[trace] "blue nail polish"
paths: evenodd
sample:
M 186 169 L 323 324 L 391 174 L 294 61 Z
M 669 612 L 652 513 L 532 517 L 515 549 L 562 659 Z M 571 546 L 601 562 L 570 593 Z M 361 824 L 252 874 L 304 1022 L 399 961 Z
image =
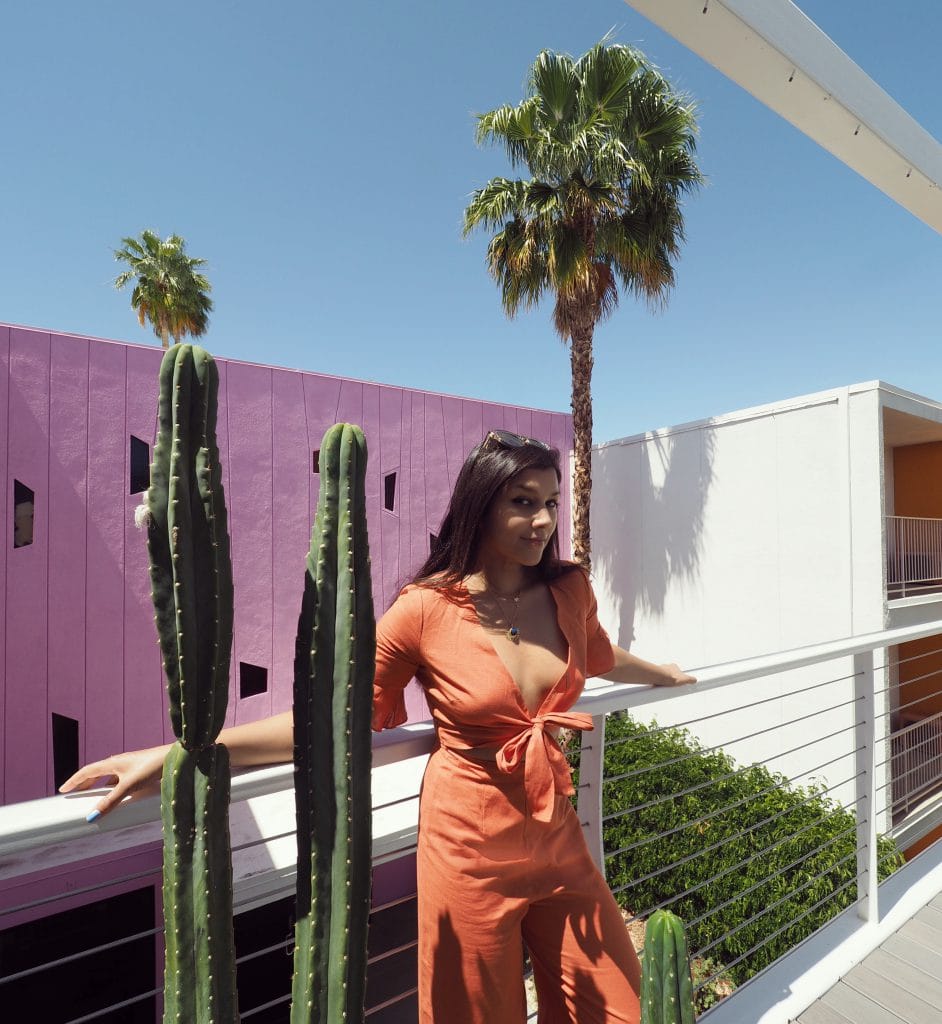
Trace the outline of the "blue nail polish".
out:
M 87 815 L 86 820 L 89 823 L 93 823 L 101 816 L 101 812 L 99 810 L 95 809 Z

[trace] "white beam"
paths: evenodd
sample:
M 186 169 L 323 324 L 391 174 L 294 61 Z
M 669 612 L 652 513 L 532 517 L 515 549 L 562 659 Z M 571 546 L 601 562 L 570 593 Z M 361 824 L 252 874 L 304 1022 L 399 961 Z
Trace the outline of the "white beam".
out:
M 933 229 L 942 234 L 942 146 L 884 91 L 790 0 L 626 0 L 627 3 L 807 135 Z

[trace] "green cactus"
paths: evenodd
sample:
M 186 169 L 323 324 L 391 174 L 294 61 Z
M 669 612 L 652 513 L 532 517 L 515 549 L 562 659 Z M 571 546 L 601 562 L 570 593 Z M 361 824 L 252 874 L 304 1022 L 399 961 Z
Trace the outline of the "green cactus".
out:
M 694 1024 L 695 1013 L 686 939 L 682 920 L 668 911 L 658 910 L 650 917 L 646 926 L 642 966 L 641 999 L 642 1024 Z
M 370 727 L 375 656 L 375 637 L 365 505 L 366 442 L 359 427 L 338 423 L 326 432 L 320 450 L 320 494 L 309 553 L 295 655 L 294 726 L 298 859 L 295 948 L 291 1024 L 357 1024 L 363 1020 L 371 871 L 371 744 Z
M 218 376 L 212 357 L 198 346 L 178 345 L 167 351 L 160 368 L 159 424 L 147 501 L 152 596 L 168 691 L 172 727 L 178 741 L 171 747 L 164 765 L 161 794 L 164 847 L 163 897 L 165 930 L 164 1024 L 230 1024 L 238 1020 L 232 916 L 232 875 L 228 820 L 230 777 L 227 748 L 214 742 L 223 724 L 226 710 L 232 636 L 233 596 L 227 520 L 215 434 Z

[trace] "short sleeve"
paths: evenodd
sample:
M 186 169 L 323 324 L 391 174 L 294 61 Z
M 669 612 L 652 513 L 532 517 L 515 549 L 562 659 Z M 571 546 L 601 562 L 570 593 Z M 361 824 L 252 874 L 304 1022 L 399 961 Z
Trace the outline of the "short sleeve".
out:
M 376 668 L 374 682 L 372 729 L 378 731 L 403 724 L 407 719 L 403 690 L 415 674 L 420 664 L 419 652 L 422 630 L 423 609 L 421 591 L 417 588 L 406 588 L 381 618 L 376 626 Z
M 586 678 L 601 675 L 611 670 L 614 665 L 614 654 L 609 636 L 598 620 L 597 602 L 590 582 L 586 573 L 580 572 L 585 587 L 586 617 L 586 663 L 585 674 Z

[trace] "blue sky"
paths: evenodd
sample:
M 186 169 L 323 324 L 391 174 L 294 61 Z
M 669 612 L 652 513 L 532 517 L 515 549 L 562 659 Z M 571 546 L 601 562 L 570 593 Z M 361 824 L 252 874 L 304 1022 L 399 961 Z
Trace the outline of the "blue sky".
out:
M 148 228 L 185 235 L 191 254 L 207 258 L 216 310 L 204 344 L 220 355 L 551 409 L 569 408 L 568 355 L 550 328 L 551 303 L 509 322 L 484 267 L 485 236 L 462 240 L 459 221 L 470 190 L 507 168 L 501 153 L 473 146 L 474 112 L 521 99 L 527 67 L 542 47 L 581 53 L 606 33 L 639 47 L 700 104 L 700 163 L 710 183 L 686 204 L 687 240 L 669 308 L 656 315 L 629 300 L 596 333 L 595 436 L 604 440 L 873 377 L 942 400 L 939 311 L 940 237 L 619 0 L 510 0 L 314 3 L 309 0 L 166 0 L 157 8 L 108 0 L 3 5 L 4 67 L 0 95 L 0 320 L 146 343 L 157 341 L 136 323 L 127 294 L 114 292 L 112 250 L 123 236 Z M 803 0 L 802 9 L 936 137 L 942 137 L 937 48 L 942 32 L 942 6 L 935 0 Z

